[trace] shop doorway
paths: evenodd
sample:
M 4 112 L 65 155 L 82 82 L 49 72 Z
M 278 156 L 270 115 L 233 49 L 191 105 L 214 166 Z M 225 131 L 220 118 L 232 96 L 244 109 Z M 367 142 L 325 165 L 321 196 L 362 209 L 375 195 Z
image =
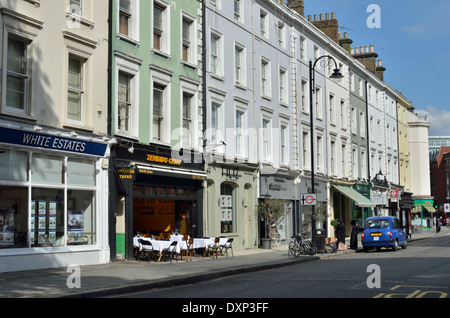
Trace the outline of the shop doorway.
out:
M 146 234 L 157 236 L 163 233 L 168 234 L 176 233 L 183 234 L 187 234 L 191 235 L 191 228 L 192 210 L 194 205 L 194 201 L 186 200 L 162 199 L 148 198 L 134 198 L 133 207 L 133 228 L 135 233 Z

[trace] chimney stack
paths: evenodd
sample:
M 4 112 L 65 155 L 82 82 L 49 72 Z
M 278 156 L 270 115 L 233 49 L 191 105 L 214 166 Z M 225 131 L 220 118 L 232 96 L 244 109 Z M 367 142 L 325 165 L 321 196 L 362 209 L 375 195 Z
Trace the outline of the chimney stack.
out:
M 304 1 L 302 0 L 287 0 L 287 6 L 291 9 L 296 12 L 300 15 L 304 17 Z
M 361 46 L 360 48 L 356 47 L 354 51 L 351 51 L 354 58 L 361 62 L 365 67 L 367 69 L 384 82 L 384 72 L 386 69 L 381 65 L 381 61 L 379 59 L 377 65 L 377 60 L 378 54 L 374 52 L 374 45 L 368 46 Z
M 327 12 L 325 15 L 325 20 L 323 14 L 320 14 L 320 19 L 317 18 L 317 14 L 314 15 L 314 21 L 311 21 L 310 16 L 308 16 L 308 21 L 309 21 L 316 27 L 320 30 L 325 33 L 326 37 L 327 36 L 336 43 L 339 44 L 339 40 L 338 23 L 337 19 L 335 18 L 335 14 L 333 11 L 331 14 L 331 18 L 330 20 L 330 16 Z

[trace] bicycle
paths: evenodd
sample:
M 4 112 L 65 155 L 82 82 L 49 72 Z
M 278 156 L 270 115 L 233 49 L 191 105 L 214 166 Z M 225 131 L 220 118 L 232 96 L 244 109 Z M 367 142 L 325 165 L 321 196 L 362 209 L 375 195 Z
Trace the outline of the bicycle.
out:
M 309 254 L 310 255 L 315 255 L 317 251 L 316 247 L 310 240 L 306 240 L 304 236 L 305 232 L 300 233 L 302 234 L 294 234 L 290 237 L 293 239 L 289 242 L 289 253 L 296 257 Z

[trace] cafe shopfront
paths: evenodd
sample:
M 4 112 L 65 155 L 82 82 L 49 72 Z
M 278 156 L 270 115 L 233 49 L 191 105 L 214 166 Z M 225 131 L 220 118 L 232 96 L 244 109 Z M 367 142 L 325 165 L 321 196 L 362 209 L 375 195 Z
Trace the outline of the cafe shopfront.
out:
M 108 143 L 98 136 L 77 134 L 62 130 L 48 129 L 35 126 L 19 125 L 6 123 L 0 125 L 0 272 L 45 268 L 64 267 L 70 265 L 104 264 L 109 262 L 109 249 L 107 236 L 108 164 L 107 157 L 109 150 Z
M 133 152 L 129 152 L 130 146 L 126 142 L 118 145 L 114 152 L 113 168 L 111 177 L 115 185 L 111 190 L 113 195 L 110 206 L 114 234 L 110 243 L 114 248 L 112 258 L 117 259 L 133 259 L 133 237 L 138 234 L 156 237 L 174 234 L 186 234 L 192 237 L 203 237 L 203 194 L 206 183 L 206 175 L 202 170 L 201 158 L 190 156 L 186 158 L 164 147 L 157 148 L 140 145 L 133 145 Z

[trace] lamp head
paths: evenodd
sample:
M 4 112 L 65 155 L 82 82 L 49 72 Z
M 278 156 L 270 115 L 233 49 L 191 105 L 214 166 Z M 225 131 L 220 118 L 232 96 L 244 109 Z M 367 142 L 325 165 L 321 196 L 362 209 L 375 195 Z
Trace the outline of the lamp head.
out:
M 340 70 L 341 69 L 334 69 L 333 73 L 330 77 L 330 79 L 340 79 L 344 77 L 341 73 Z

